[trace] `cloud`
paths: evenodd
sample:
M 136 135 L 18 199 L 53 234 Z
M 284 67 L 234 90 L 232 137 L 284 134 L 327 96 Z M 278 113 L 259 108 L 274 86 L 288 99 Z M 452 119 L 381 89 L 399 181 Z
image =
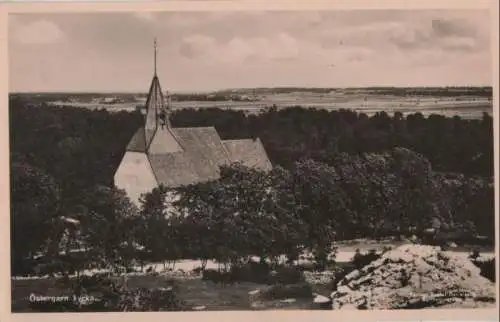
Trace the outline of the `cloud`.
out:
M 208 59 L 221 62 L 232 63 L 244 62 L 248 60 L 257 61 L 290 60 L 298 57 L 301 48 L 296 39 L 285 33 L 280 33 L 275 35 L 267 37 L 234 37 L 226 42 L 217 42 L 214 38 L 204 35 L 198 34 L 185 37 L 182 42 L 179 48 L 179 53 L 186 58 L 193 59 Z
M 434 32 L 436 36 L 442 37 L 453 36 L 472 36 L 476 34 L 476 28 L 465 19 L 433 19 L 431 25 Z
M 350 24 L 346 21 L 335 27 L 323 28 L 315 34 L 311 34 L 310 39 L 316 39 L 326 49 L 340 48 L 344 46 L 361 47 L 382 53 L 387 53 L 394 50 L 410 53 L 414 51 L 441 50 L 448 52 L 469 52 L 487 50 L 490 42 L 488 24 L 484 24 L 483 20 L 487 20 L 483 12 L 475 12 L 468 17 L 463 13 L 424 12 L 426 13 L 412 16 L 396 15 L 392 19 L 380 20 L 369 20 L 364 22 L 354 19 L 357 23 Z
M 140 11 L 133 13 L 133 16 L 140 20 L 146 21 L 147 22 L 151 22 L 155 21 L 156 17 L 154 13 L 153 12 L 143 11 Z
M 64 34 L 60 28 L 54 23 L 50 21 L 46 20 L 37 20 L 19 28 L 18 30 L 14 32 L 14 39 L 18 42 L 24 44 L 50 44 L 55 43 L 64 38 Z
M 485 39 L 478 34 L 478 29 L 473 25 L 464 20 L 456 19 L 433 19 L 430 21 L 425 21 L 420 24 L 409 24 L 404 28 L 391 34 L 391 42 L 402 50 L 431 49 L 429 48 L 441 49 L 448 51 L 472 51 L 481 49 L 480 42 Z
M 184 38 L 177 52 L 184 58 L 196 63 L 207 62 L 211 64 L 245 64 L 249 63 L 253 66 L 264 66 L 268 63 L 293 63 L 297 65 L 309 65 L 323 68 L 336 66 L 357 64 L 368 61 L 378 54 L 371 48 L 356 46 L 342 46 L 335 48 L 323 48 L 320 43 L 311 40 L 294 37 L 287 33 L 282 32 L 264 37 L 234 37 L 228 41 L 222 42 L 206 35 L 196 34 Z
M 442 44 L 441 45 L 443 48 L 455 51 L 474 51 L 474 50 L 477 46 L 477 40 L 471 37 L 457 37 L 453 36 L 455 37 L 449 37 L 445 39 L 442 40 Z
M 195 34 L 183 38 L 183 39 L 179 47 L 179 53 L 184 57 L 191 59 L 198 59 L 202 58 L 215 50 L 216 44 L 214 39 L 208 36 L 201 34 Z

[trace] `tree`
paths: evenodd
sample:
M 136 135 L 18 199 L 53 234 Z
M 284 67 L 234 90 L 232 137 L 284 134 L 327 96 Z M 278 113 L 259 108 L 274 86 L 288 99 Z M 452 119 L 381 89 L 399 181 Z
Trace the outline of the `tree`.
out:
M 13 163 L 11 167 L 11 255 L 14 272 L 21 265 L 24 259 L 32 257 L 39 252 L 43 251 L 48 241 L 53 235 L 53 226 L 60 214 L 60 190 L 57 184 L 53 178 L 42 170 L 25 163 Z
M 302 221 L 306 224 L 308 231 L 304 244 L 315 252 L 322 265 L 326 265 L 326 257 L 333 245 L 335 239 L 343 224 L 349 222 L 349 216 L 350 212 L 347 201 L 348 197 L 339 183 L 341 179 L 338 172 L 333 168 L 327 165 L 309 160 L 305 160 L 297 163 L 292 174 L 292 189 L 297 205 L 296 209 Z
M 284 197 L 289 195 L 288 184 L 288 173 L 279 168 L 270 173 L 263 172 L 236 164 L 231 166 L 221 168 L 221 178 L 215 181 L 179 188 L 180 199 L 175 205 L 180 209 L 186 209 L 187 215 L 184 220 L 184 231 L 192 234 L 184 240 L 190 247 L 191 252 L 198 258 L 203 260 L 214 259 L 223 264 L 237 264 L 242 261 L 246 261 L 251 256 L 258 256 L 263 260 L 267 258 L 274 258 L 285 253 L 295 254 L 300 243 L 304 238 L 302 231 L 305 227 L 295 212 L 286 207 L 287 201 Z
M 145 247 L 146 251 L 150 253 L 155 260 L 163 260 L 166 269 L 167 262 L 171 262 L 175 266 L 175 261 L 183 255 L 182 250 L 183 246 L 181 241 L 182 235 L 181 235 L 182 216 L 174 212 L 169 196 L 176 192 L 161 185 L 155 188 L 149 193 L 144 195 L 141 201 L 140 223 L 136 228 L 136 237 L 139 243 Z
M 101 186 L 97 186 L 87 191 L 82 197 L 81 204 L 85 206 L 86 210 L 79 218 L 81 225 L 81 234 L 83 241 L 86 245 L 89 256 L 93 259 L 95 265 L 115 269 L 122 267 L 127 267 L 130 263 L 130 255 L 134 246 L 134 240 L 130 230 L 131 225 L 134 221 L 137 215 L 137 209 L 129 200 L 124 191 L 113 188 Z

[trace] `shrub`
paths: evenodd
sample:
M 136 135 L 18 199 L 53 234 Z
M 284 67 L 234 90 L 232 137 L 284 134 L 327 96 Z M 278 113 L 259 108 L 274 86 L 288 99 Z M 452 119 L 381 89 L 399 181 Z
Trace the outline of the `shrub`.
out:
M 352 260 L 351 261 L 353 265 L 354 265 L 356 269 L 360 269 L 381 257 L 380 256 L 380 255 L 376 253 L 376 250 L 372 249 L 367 254 L 363 254 L 358 251 L 360 250 L 356 250 L 356 252 Z
M 260 263 L 251 261 L 242 265 L 232 266 L 230 272 L 232 276 L 235 281 L 245 282 L 262 283 L 268 283 L 271 270 L 269 264 L 265 263 Z
M 168 288 L 161 288 L 151 289 L 141 288 L 130 290 L 121 295 L 117 306 L 120 311 L 137 311 L 141 312 L 154 311 L 186 311 L 188 308 L 183 302 L 178 299 L 172 287 Z
M 203 271 L 202 276 L 202 280 L 211 281 L 217 284 L 232 284 L 235 282 L 235 278 L 231 272 L 222 272 L 215 270 L 212 269 L 208 269 Z
M 207 269 L 202 271 L 202 280 L 206 280 L 213 281 L 217 279 L 217 275 L 218 277 L 220 274 L 220 272 L 214 269 Z
M 303 273 L 299 268 L 293 267 L 281 266 L 276 269 L 274 274 L 271 275 L 270 282 L 272 284 L 295 284 L 305 282 L 305 277 Z
M 306 262 L 307 263 L 302 263 L 296 266 L 299 270 L 304 271 L 317 271 L 321 268 L 316 263 Z
M 94 297 L 97 301 L 90 301 L 87 303 L 81 303 L 72 300 L 61 302 L 31 302 L 30 307 L 33 311 L 42 312 L 112 312 L 135 311 L 143 312 L 148 311 L 185 311 L 189 308 L 177 296 L 177 288 L 173 285 L 166 288 L 128 288 L 124 283 L 120 283 L 112 277 L 102 274 L 91 276 L 85 276 L 78 280 L 73 287 L 74 294 L 77 296 L 90 298 Z
M 480 251 L 478 249 L 474 249 L 468 257 L 470 259 L 474 261 L 475 260 L 480 256 Z
M 114 282 L 107 273 L 100 273 L 102 274 L 97 274 L 90 276 L 83 276 L 78 279 L 74 288 L 76 294 L 80 294 L 81 291 L 88 292 L 101 291 L 110 287 L 114 284 Z
M 496 263 L 495 262 L 495 258 L 494 258 L 484 261 L 474 260 L 472 261 L 476 266 L 480 268 L 481 271 L 480 275 L 486 278 L 495 283 L 496 281 L 496 276 L 495 267 Z
M 345 276 L 352 272 L 352 271 L 356 270 L 356 267 L 351 263 L 347 263 L 336 267 L 332 283 L 332 291 L 336 291 L 337 289 L 337 284 L 343 280 Z
M 309 284 L 305 283 L 298 283 L 300 284 L 286 285 L 274 285 L 262 293 L 262 298 L 270 300 L 282 299 L 291 298 L 310 298 L 313 296 L 312 292 L 312 288 Z

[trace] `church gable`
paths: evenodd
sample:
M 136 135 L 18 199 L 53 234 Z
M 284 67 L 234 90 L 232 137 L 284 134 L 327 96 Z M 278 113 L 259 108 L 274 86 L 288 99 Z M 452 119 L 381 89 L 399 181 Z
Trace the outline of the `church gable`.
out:
M 147 156 L 145 153 L 127 151 L 124 156 L 115 174 L 114 181 L 116 187 L 125 190 L 132 201 L 136 204 L 138 204 L 141 194 L 149 192 L 158 185 L 154 173 Z

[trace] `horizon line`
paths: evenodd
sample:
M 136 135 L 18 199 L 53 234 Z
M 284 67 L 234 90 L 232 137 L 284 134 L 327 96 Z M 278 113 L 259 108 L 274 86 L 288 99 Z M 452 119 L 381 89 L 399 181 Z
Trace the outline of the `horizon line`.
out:
M 463 88 L 461 89 L 470 88 L 484 88 L 493 89 L 493 85 L 450 85 L 428 86 L 424 85 L 416 86 L 402 86 L 380 85 L 373 86 L 355 86 L 339 87 L 319 86 L 315 87 L 311 86 L 267 86 L 245 87 L 223 88 L 218 89 L 202 90 L 168 90 L 168 92 L 176 94 L 177 93 L 195 94 L 196 93 L 212 93 L 228 91 L 241 90 L 270 89 L 302 89 L 306 90 L 323 89 L 337 90 L 348 89 L 386 89 L 390 88 L 397 89 L 444 89 Z M 95 94 L 107 94 L 111 93 L 128 94 L 147 94 L 147 91 L 139 90 L 94 90 L 82 91 L 74 90 L 52 91 L 43 91 L 31 90 L 29 91 L 9 91 L 8 94 L 26 94 L 37 93 L 52 94 L 61 93 L 84 94 L 90 93 Z

